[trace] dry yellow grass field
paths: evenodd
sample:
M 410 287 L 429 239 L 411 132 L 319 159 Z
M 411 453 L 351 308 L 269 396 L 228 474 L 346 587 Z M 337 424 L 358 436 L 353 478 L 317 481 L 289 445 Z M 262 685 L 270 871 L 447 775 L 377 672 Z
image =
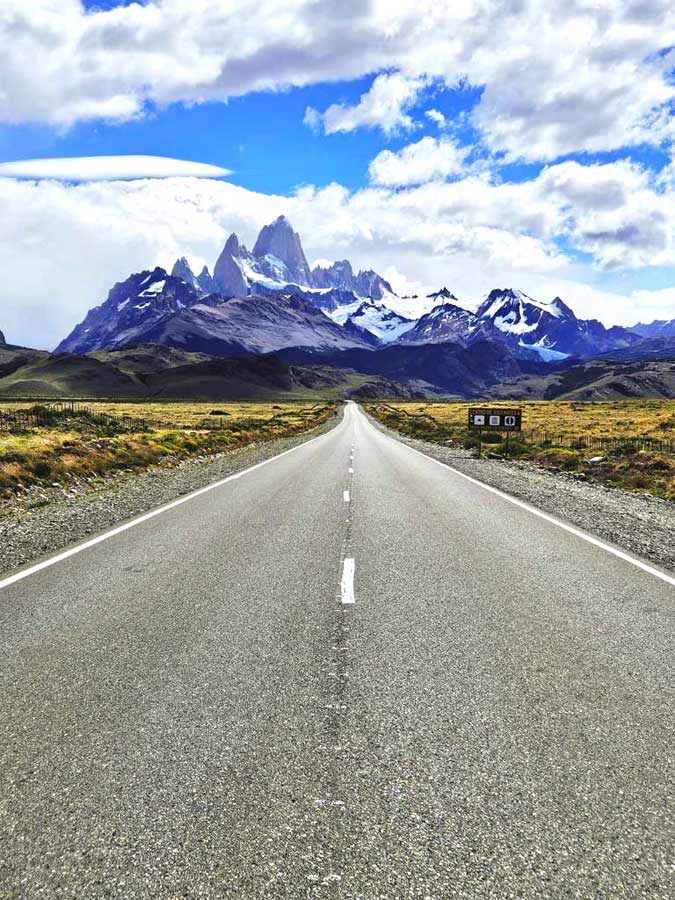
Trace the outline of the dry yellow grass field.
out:
M 39 484 L 69 484 L 81 479 L 94 480 L 113 470 L 137 470 L 159 463 L 172 463 L 196 454 L 212 454 L 240 447 L 254 441 L 267 441 L 300 433 L 324 423 L 336 410 L 331 403 L 170 403 L 162 404 L 126 403 L 122 404 L 90 403 L 80 411 L 50 413 L 47 423 L 2 425 L 2 413 L 30 412 L 34 404 L 16 402 L 0 404 L 0 496 L 8 496 L 17 490 Z M 145 420 L 150 426 L 142 429 L 139 420 Z M 123 417 L 132 417 L 133 422 L 125 421 Z
M 389 407 L 403 410 L 412 415 L 425 415 L 442 427 L 459 433 L 466 431 L 469 406 L 483 406 L 508 408 L 517 407 L 523 410 L 523 431 L 539 434 L 545 432 L 560 435 L 587 435 L 616 438 L 647 437 L 658 439 L 675 440 L 675 400 L 627 400 L 598 402 L 553 401 L 501 402 L 462 402 L 452 403 L 396 402 L 386 403 Z
M 219 422 L 218 417 L 210 415 L 214 411 L 225 411 L 227 421 L 239 421 L 243 419 L 267 420 L 305 415 L 310 408 L 322 405 L 320 401 L 316 403 L 281 402 L 277 403 L 253 402 L 116 402 L 88 401 L 82 405 L 96 414 L 143 419 L 172 427 L 186 428 L 195 427 L 206 422 Z M 27 410 L 35 406 L 35 402 L 3 400 L 0 403 L 0 410 Z
M 649 492 L 668 500 L 675 500 L 675 452 L 662 444 L 640 444 L 645 439 L 666 442 L 675 442 L 675 400 L 632 400 L 627 401 L 578 402 L 570 401 L 530 401 L 521 403 L 411 402 L 367 403 L 368 412 L 389 426 L 407 435 L 433 442 L 458 441 L 468 448 L 476 447 L 476 437 L 467 427 L 469 406 L 520 407 L 523 411 L 523 432 L 513 436 L 509 448 L 510 454 L 555 470 L 573 472 L 580 478 L 630 490 Z M 484 432 L 483 452 L 498 457 L 506 453 L 502 434 Z

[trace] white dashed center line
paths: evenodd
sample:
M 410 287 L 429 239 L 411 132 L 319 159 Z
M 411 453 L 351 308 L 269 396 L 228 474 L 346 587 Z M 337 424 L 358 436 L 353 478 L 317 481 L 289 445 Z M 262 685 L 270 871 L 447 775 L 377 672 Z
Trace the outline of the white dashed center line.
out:
M 353 467 L 349 467 L 348 472 L 349 474 L 353 474 L 354 470 Z
M 341 602 L 344 604 L 355 604 L 354 585 L 355 562 L 354 558 L 344 558 L 343 569 L 341 584 Z
M 349 503 L 350 501 L 350 494 L 349 490 L 344 490 L 343 493 L 343 498 L 345 503 Z

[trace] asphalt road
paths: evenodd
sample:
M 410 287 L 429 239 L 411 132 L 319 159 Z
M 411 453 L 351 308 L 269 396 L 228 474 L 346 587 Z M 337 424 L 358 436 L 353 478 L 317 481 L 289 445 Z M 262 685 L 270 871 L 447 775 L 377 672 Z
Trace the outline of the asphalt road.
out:
M 383 435 L 351 404 L 336 429 L 268 463 L 0 589 L 0 897 L 5 898 L 444 898 L 675 898 L 674 711 L 675 589 L 671 584 L 497 495 Z M 354 559 L 354 597 L 345 559 Z

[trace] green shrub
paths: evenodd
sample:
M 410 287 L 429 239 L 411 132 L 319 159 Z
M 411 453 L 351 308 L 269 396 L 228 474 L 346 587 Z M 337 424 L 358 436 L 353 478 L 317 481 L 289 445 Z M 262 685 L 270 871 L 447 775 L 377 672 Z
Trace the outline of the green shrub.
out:
M 577 468 L 581 458 L 579 452 L 562 448 L 551 448 L 538 453 L 537 460 L 545 465 L 557 466 L 564 470 L 573 470 Z
M 485 444 L 497 444 L 501 443 L 504 439 L 504 435 L 502 433 L 494 431 L 486 431 L 482 433 L 482 442 Z
M 38 459 L 33 462 L 32 469 L 35 476 L 40 479 L 45 479 L 49 477 L 52 470 L 52 465 L 46 460 L 42 459 Z
M 495 449 L 499 453 L 507 454 L 512 457 L 521 457 L 529 453 L 530 447 L 521 441 L 511 439 L 507 447 L 506 441 L 504 441 Z
M 619 457 L 633 455 L 637 453 L 639 449 L 635 444 L 628 442 L 618 446 L 611 451 L 611 455 Z

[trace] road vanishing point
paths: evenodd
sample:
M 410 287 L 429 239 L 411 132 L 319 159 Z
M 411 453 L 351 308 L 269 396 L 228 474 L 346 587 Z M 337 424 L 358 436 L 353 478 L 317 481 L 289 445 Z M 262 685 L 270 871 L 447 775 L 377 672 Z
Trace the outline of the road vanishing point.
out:
M 362 898 L 651 898 L 675 898 L 674 714 L 675 582 L 672 576 L 474 481 L 383 433 L 351 402 L 336 428 L 266 462 L 0 580 L 0 898 Z

